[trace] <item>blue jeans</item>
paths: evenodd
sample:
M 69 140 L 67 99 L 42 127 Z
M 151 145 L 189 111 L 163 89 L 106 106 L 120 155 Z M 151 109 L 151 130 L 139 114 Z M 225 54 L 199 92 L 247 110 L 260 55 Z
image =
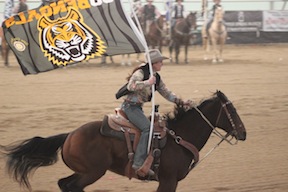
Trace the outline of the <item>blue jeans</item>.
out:
M 134 157 L 134 161 L 133 165 L 138 167 L 142 166 L 147 156 L 147 149 L 149 137 L 150 127 L 150 122 L 148 118 L 145 115 L 143 111 L 142 106 L 138 105 L 136 105 L 126 102 L 124 102 L 120 108 L 124 111 L 128 118 L 130 122 L 140 129 L 141 133 L 141 134 Z

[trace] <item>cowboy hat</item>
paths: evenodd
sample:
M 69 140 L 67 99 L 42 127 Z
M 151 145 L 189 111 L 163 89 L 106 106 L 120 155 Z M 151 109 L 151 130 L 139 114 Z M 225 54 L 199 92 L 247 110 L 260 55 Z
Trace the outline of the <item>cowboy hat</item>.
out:
M 168 57 L 162 56 L 162 55 L 158 49 L 152 49 L 150 50 L 149 50 L 148 54 L 149 54 L 151 61 L 152 64 L 156 63 L 160 61 L 162 61 L 166 59 L 170 59 Z M 148 56 L 146 53 L 146 59 L 148 62 Z

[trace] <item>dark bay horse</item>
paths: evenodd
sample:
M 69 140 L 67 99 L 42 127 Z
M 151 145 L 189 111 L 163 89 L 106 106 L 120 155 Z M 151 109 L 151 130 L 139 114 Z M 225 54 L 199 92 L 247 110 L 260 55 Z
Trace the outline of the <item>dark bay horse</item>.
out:
M 42 166 L 47 166 L 56 163 L 58 151 L 62 151 L 62 158 L 65 163 L 74 173 L 67 177 L 59 180 L 58 184 L 62 192 L 82 192 L 86 186 L 92 184 L 103 176 L 107 170 L 125 176 L 125 168 L 128 162 L 128 152 L 126 142 L 119 139 L 104 136 L 100 134 L 100 128 L 103 121 L 94 121 L 84 125 L 70 133 L 61 134 L 45 138 L 39 137 L 35 137 L 13 145 L 1 146 L 1 152 L 6 155 L 7 159 L 6 165 L 9 172 L 18 183 L 31 189 L 28 178 L 31 172 Z M 188 109 L 180 106 L 175 107 L 174 113 L 166 114 L 167 122 L 167 129 L 169 129 L 169 133 L 166 144 L 162 150 L 160 158 L 160 165 L 157 174 L 159 184 L 157 192 L 175 192 L 179 181 L 185 178 L 191 169 L 189 169 L 194 156 L 191 152 L 178 143 L 184 140 L 194 146 L 200 151 L 204 146 L 212 133 L 216 131 L 216 127 L 223 130 L 228 134 L 221 136 L 221 141 L 233 138 L 244 141 L 246 138 L 246 130 L 234 106 L 222 92 L 218 91 L 210 98 L 205 100 L 197 106 L 192 106 Z
M 178 56 L 179 56 L 180 50 L 180 46 L 183 45 L 185 46 L 185 63 L 188 63 L 188 48 L 190 43 L 190 39 L 193 37 L 192 30 L 195 30 L 197 26 L 196 21 L 196 13 L 190 12 L 190 14 L 185 18 L 177 20 L 175 25 L 171 31 L 172 35 L 170 44 L 169 45 L 170 58 L 172 58 L 173 47 L 174 49 L 175 47 L 175 61 L 178 65 L 179 61 Z
M 164 38 L 165 34 L 165 28 L 166 20 L 164 15 L 160 15 L 155 21 L 153 21 L 149 27 L 149 33 L 145 35 L 145 36 L 148 46 L 152 48 L 153 49 L 157 47 L 161 52 L 162 50 L 162 42 Z

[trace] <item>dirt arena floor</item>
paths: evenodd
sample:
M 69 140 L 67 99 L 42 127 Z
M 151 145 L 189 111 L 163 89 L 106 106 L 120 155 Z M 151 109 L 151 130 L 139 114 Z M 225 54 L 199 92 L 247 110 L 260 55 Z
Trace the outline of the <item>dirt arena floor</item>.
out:
M 226 45 L 224 52 L 224 63 L 216 64 L 202 60 L 203 52 L 200 47 L 194 47 L 189 50 L 190 63 L 177 65 L 165 62 L 161 74 L 168 87 L 184 99 L 191 99 L 196 102 L 209 97 L 217 90 L 224 92 L 235 106 L 247 129 L 247 140 L 234 146 L 224 142 L 209 156 L 200 163 L 178 186 L 177 192 L 288 192 L 288 151 L 287 147 L 288 129 L 288 44 L 284 45 L 252 45 L 238 46 Z M 117 90 L 124 82 L 127 75 L 137 64 L 133 55 L 133 66 L 120 66 L 121 56 L 114 56 L 115 64 L 101 65 L 99 60 L 93 60 L 76 66 L 28 76 L 23 75 L 14 57 L 10 57 L 11 64 L 8 68 L 4 66 L 3 61 L 0 62 L 0 144 L 5 145 L 15 141 L 30 138 L 36 136 L 49 136 L 72 131 L 87 122 L 94 120 L 101 120 L 105 114 L 110 113 L 121 104 L 121 100 L 116 100 L 114 95 Z M 131 181 L 127 178 L 108 172 L 99 181 L 86 188 L 86 192 L 151 192 L 156 190 L 158 182 L 144 182 L 133 179 Z M 58 192 L 57 180 L 72 173 L 60 159 L 55 165 L 38 169 L 31 179 L 33 192 Z M 0 192 L 16 192 L 25 191 L 5 173 L 5 161 L 0 158 Z M 167 102 L 156 93 L 156 103 L 160 104 L 160 112 L 165 113 L 173 110 L 173 104 Z M 213 135 L 199 155 L 202 157 L 220 140 Z M 151 107 L 149 103 L 144 110 L 149 114 Z M 167 50 L 163 50 L 164 55 L 168 55 Z

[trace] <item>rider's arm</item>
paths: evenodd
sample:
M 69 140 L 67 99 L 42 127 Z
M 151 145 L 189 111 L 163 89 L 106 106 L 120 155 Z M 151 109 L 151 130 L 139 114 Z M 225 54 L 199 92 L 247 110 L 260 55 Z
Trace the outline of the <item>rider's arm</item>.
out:
M 171 102 L 177 103 L 175 102 L 179 99 L 176 95 L 176 94 L 171 91 L 167 88 L 165 84 L 162 80 L 161 78 L 157 91 L 165 98 L 165 99 Z

